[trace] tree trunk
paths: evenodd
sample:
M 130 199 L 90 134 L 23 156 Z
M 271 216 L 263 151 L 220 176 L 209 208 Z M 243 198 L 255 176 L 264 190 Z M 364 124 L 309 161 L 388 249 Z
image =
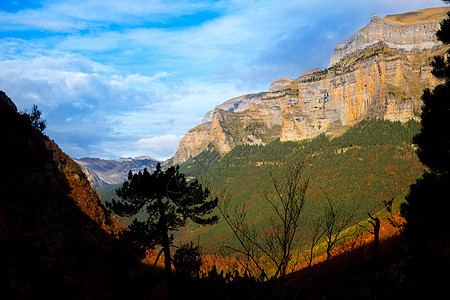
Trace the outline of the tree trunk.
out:
M 165 273 L 168 278 L 171 274 L 171 263 L 170 244 L 167 230 L 166 229 L 163 233 L 163 239 L 162 244 L 164 252 L 165 262 Z
M 375 222 L 368 221 L 372 224 L 373 228 L 374 240 L 374 256 L 376 265 L 378 265 L 379 261 L 379 235 L 381 224 L 380 220 L 378 217 L 374 217 L 369 213 L 368 212 L 369 217 Z
M 374 252 L 376 264 L 378 265 L 379 261 L 379 240 L 380 224 L 380 220 L 377 216 L 375 219 L 374 232 Z
M 167 223 L 167 219 L 165 213 L 164 206 L 161 199 L 159 199 L 158 202 L 160 217 L 159 221 L 159 225 L 161 229 L 162 239 L 162 246 L 164 251 L 165 263 L 165 273 L 168 278 L 171 274 L 171 261 L 170 246 L 170 242 L 168 234 Z
M 172 282 L 171 277 L 172 272 L 171 267 L 171 262 L 170 243 L 167 226 L 167 219 L 166 217 L 163 203 L 161 199 L 158 200 L 159 210 L 160 214 L 159 225 L 161 229 L 162 238 L 162 242 L 161 244 L 163 248 L 164 253 L 165 267 L 166 287 L 167 291 L 167 298 L 172 300 L 171 286 Z

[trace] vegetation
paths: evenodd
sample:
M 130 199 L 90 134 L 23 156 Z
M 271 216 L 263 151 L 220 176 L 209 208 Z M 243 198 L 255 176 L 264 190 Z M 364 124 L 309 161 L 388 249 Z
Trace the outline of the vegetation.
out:
M 184 174 L 179 172 L 179 167 L 169 167 L 166 171 L 162 170 L 159 163 L 151 175 L 147 170 L 134 174 L 130 171 L 127 181 L 116 191 L 120 201 L 113 200 L 107 203 L 107 207 L 120 216 L 134 216 L 144 210 L 148 213 L 146 222 L 141 222 L 136 219 L 128 229 L 136 238 L 139 245 L 146 250 L 154 245 L 161 245 L 165 260 L 165 274 L 170 277 L 172 262 L 170 248 L 172 241 L 170 234 L 186 224 L 187 218 L 200 225 L 209 225 L 217 222 L 217 216 L 202 218 L 217 206 L 217 199 L 207 200 L 209 196 L 208 188 L 204 190 L 197 180 L 187 182 Z M 140 240 L 147 241 L 146 244 Z
M 232 231 L 239 244 L 237 248 L 226 245 L 221 248 L 231 250 L 237 258 L 244 272 L 254 278 L 269 283 L 275 294 L 281 298 L 285 298 L 285 292 L 287 275 L 295 270 L 298 266 L 301 247 L 307 246 L 304 256 L 307 263 L 311 268 L 320 241 L 324 241 L 326 258 L 321 268 L 317 269 L 303 285 L 298 288 L 297 295 L 301 293 L 302 289 L 319 274 L 331 258 L 332 252 L 339 242 L 346 237 L 344 230 L 353 219 L 354 210 L 348 214 L 344 214 L 333 206 L 330 201 L 325 206 L 322 213 L 318 219 L 313 221 L 313 230 L 311 235 L 305 233 L 305 222 L 304 209 L 307 201 L 306 197 L 309 181 L 301 176 L 303 165 L 294 164 L 282 169 L 278 174 L 271 174 L 273 191 L 264 193 L 265 200 L 269 203 L 274 216 L 270 218 L 267 228 L 262 229 L 253 225 L 251 221 L 246 218 L 247 213 L 244 207 L 229 212 L 228 203 L 224 203 L 223 208 L 219 207 L 221 215 Z
M 191 158 L 180 166 L 180 171 L 188 176 L 193 176 L 198 178 L 205 173 L 207 169 L 221 159 L 221 154 L 213 147 L 209 147 L 209 149 L 205 150 L 195 157 Z
M 266 146 L 256 145 L 239 145 L 224 156 L 213 160 L 208 160 L 207 164 L 203 165 L 204 160 L 199 158 L 206 156 L 206 152 L 180 166 L 187 176 L 199 178 L 201 182 L 209 184 L 210 190 L 231 196 L 229 207 L 245 205 L 248 220 L 254 225 L 264 229 L 268 227 L 272 209 L 263 194 L 273 189 L 270 173 L 288 165 L 295 165 L 304 162 L 302 176 L 310 180 L 307 195 L 312 201 L 304 208 L 310 230 L 315 220 L 319 219 L 321 210 L 329 201 L 344 211 L 351 211 L 356 207 L 360 207 L 355 216 L 355 222 L 367 219 L 367 212 L 374 214 L 384 208 L 383 199 L 401 199 L 407 192 L 407 187 L 423 172 L 423 167 L 418 160 L 411 145 L 411 139 L 420 129 L 420 123 L 411 120 L 405 123 L 376 119 L 367 119 L 349 128 L 344 134 L 332 139 L 323 134 L 313 139 L 297 142 L 282 142 L 276 140 Z M 187 228 L 175 236 L 175 240 L 183 242 L 200 238 L 202 248 L 206 251 L 217 252 L 216 242 L 218 237 L 234 247 L 238 246 L 233 240 L 233 236 L 223 219 L 211 228 L 199 228 L 192 224 L 188 224 Z
M 368 59 L 379 55 L 382 54 L 386 55 L 387 54 L 391 54 L 393 51 L 383 45 L 377 48 L 373 49 L 369 52 L 365 52 L 356 58 L 355 62 L 362 61 L 364 61 Z
M 420 160 L 428 168 L 416 182 L 410 186 L 410 190 L 405 202 L 401 208 L 401 212 L 405 219 L 406 223 L 403 231 L 412 249 L 412 266 L 414 270 L 409 280 L 413 282 L 416 288 L 422 285 L 444 290 L 445 282 L 441 280 L 448 271 L 448 253 L 450 237 L 450 228 L 447 212 L 443 207 L 447 207 L 450 196 L 450 190 L 448 185 L 450 181 L 450 132 L 442 129 L 450 127 L 450 60 L 448 56 L 449 50 L 445 56 L 436 56 L 433 63 L 433 74 L 443 81 L 432 90 L 425 90 L 422 97 L 423 103 L 421 118 L 421 130 L 412 140 L 417 147 L 417 153 Z M 447 18 L 442 21 L 441 28 L 437 33 L 437 38 L 445 44 L 450 44 L 450 13 Z M 422 273 L 427 275 L 422 277 Z
M 46 125 L 46 121 L 42 119 L 41 120 L 41 116 L 42 112 L 39 110 L 37 105 L 33 105 L 31 111 L 26 111 L 21 114 L 24 116 L 26 116 L 30 123 L 33 128 L 41 132 L 45 131 Z
M 199 278 L 202 264 L 202 260 L 200 251 L 199 246 L 195 246 L 191 241 L 190 243 L 181 245 L 176 251 L 174 255 L 174 266 L 176 270 L 178 275 Z

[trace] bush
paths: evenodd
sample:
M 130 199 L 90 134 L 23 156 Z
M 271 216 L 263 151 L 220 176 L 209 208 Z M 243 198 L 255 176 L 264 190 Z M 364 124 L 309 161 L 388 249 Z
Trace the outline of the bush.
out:
M 175 268 L 178 274 L 187 276 L 192 277 L 198 277 L 200 273 L 200 269 L 202 265 L 202 261 L 200 251 L 198 246 L 194 246 L 192 242 L 190 243 L 181 245 L 176 251 L 174 255 L 173 262 Z

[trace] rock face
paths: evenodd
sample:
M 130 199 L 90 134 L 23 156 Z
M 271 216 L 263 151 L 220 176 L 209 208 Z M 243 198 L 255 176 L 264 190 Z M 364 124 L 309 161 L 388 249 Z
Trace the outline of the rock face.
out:
M 261 98 L 266 93 L 262 92 L 261 93 L 253 94 L 253 93 L 230 99 L 219 105 L 214 108 L 219 109 L 231 112 L 238 112 L 243 111 L 247 109 L 260 102 Z M 212 122 L 212 117 L 215 110 L 210 110 L 205 116 L 201 122 L 202 123 Z
M 330 63 L 330 67 L 324 70 L 317 69 L 306 72 L 295 80 L 281 79 L 274 82 L 267 93 L 258 93 L 262 98 L 252 102 L 248 101 L 246 109 L 234 109 L 233 103 L 239 103 L 243 98 L 239 97 L 226 102 L 207 114 L 206 122 L 190 130 L 181 140 L 173 162 L 179 164 L 211 147 L 223 153 L 230 151 L 234 146 L 245 143 L 252 144 L 265 144 L 279 137 L 281 141 L 293 141 L 312 138 L 322 133 L 336 134 L 367 117 L 377 117 L 391 120 L 405 121 L 418 117 L 422 104 L 420 98 L 424 88 L 430 88 L 438 84 L 437 80 L 431 73 L 430 63 L 435 55 L 443 54 L 449 47 L 440 44 L 434 36 L 439 26 L 439 21 L 434 20 L 444 18 L 446 10 L 441 9 L 439 14 L 433 13 L 433 20 L 424 22 L 422 17 L 415 23 L 409 18 L 408 24 L 404 25 L 387 21 L 377 16 L 372 16 L 371 23 L 347 41 L 337 46 Z M 395 15 L 389 19 L 404 20 L 404 15 Z
M 398 49 L 410 51 L 414 49 L 419 50 L 428 49 L 432 49 L 440 44 L 435 35 L 440 26 L 440 20 L 427 20 L 426 16 L 430 14 L 422 14 L 417 14 L 417 23 L 401 24 L 392 22 L 386 20 L 402 20 L 401 15 L 390 16 L 384 19 L 377 15 L 372 15 L 370 23 L 353 36 L 348 40 L 336 46 L 330 61 L 329 67 L 333 66 L 346 56 L 380 42 L 384 42 L 390 49 Z M 435 8 L 419 11 L 434 12 L 441 12 L 443 8 Z

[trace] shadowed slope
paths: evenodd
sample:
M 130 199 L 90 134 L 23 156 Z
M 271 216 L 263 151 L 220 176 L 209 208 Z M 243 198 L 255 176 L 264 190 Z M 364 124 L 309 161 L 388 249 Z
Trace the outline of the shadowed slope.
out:
M 0 276 L 1 288 L 0 297 L 38 297 L 70 295 L 75 298 L 90 296 L 108 295 L 108 286 L 113 275 L 111 244 L 111 233 L 116 230 L 115 222 L 109 219 L 96 193 L 90 186 L 79 166 L 52 141 L 31 126 L 31 122 L 26 115 L 18 113 L 14 104 L 4 93 L 0 91 L 0 136 L 4 158 L 0 175 Z

